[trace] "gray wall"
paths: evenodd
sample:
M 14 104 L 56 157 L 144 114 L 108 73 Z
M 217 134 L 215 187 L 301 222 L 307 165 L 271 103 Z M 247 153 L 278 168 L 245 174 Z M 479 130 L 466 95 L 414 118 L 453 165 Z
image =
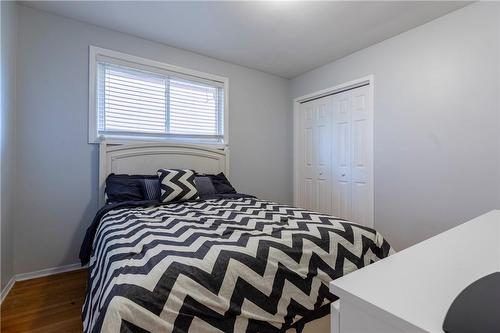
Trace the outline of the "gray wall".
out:
M 2 156 L 16 156 L 15 165 L 11 157 L 8 177 L 12 185 L 4 186 L 5 173 L 2 168 L 2 194 L 13 193 L 14 209 L 14 241 L 5 236 L 4 199 L 2 195 L 2 249 L 13 243 L 14 268 L 2 250 L 2 274 L 21 273 L 74 263 L 85 231 L 97 208 L 97 146 L 87 144 L 88 80 L 88 44 L 94 45 L 229 77 L 230 91 L 231 180 L 240 191 L 285 203 L 291 200 L 291 160 L 292 98 L 373 73 L 376 81 L 375 100 L 375 200 L 376 226 L 397 249 L 401 249 L 500 205 L 500 60 L 499 3 L 477 3 L 289 81 L 270 75 L 142 39 L 27 8 L 18 7 L 17 95 L 15 139 L 12 134 L 13 110 L 8 113 L 9 134 L 2 132 L 2 143 L 16 141 L 16 154 L 2 149 Z M 4 30 L 2 14 L 2 39 Z
M 15 70 L 17 35 L 17 15 L 15 3 L 2 1 L 0 4 L 1 12 L 1 73 L 0 77 L 1 97 L 0 142 L 0 178 L 1 189 L 0 196 L 0 208 L 1 244 L 0 248 L 1 256 L 1 262 L 0 289 L 3 289 L 13 275 L 13 244 L 12 240 L 13 234 L 12 211 L 11 209 L 13 196 L 12 195 L 14 172 L 15 168 L 14 141 L 15 99 Z
M 375 225 L 397 249 L 406 247 L 452 227 L 500 205 L 500 164 L 500 50 L 500 3 L 475 3 L 431 22 L 300 76 L 292 80 L 292 96 L 296 97 L 371 74 L 375 75 L 375 116 L 374 120 L 375 160 Z
M 229 81 L 229 129 L 231 152 L 231 180 L 239 191 L 281 202 L 291 202 L 291 114 L 288 108 L 290 99 L 287 80 L 274 76 L 160 44 L 24 7 L 19 7 L 19 54 L 17 66 L 18 78 L 17 133 L 16 137 L 18 154 L 17 205 L 15 240 L 15 272 L 20 273 L 77 262 L 77 254 L 86 229 L 97 209 L 98 147 L 87 143 L 88 103 L 88 46 L 93 45 L 228 77 Z

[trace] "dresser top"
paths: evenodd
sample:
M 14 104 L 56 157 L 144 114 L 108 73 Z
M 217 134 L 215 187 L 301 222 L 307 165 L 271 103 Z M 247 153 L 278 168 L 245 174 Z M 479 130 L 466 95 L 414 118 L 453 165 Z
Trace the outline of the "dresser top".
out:
M 377 316 L 384 318 L 395 326 L 408 331 L 435 332 L 442 332 L 442 325 L 448 309 L 458 294 L 471 283 L 484 276 L 500 270 L 500 210 L 495 210 L 474 219 L 395 254 L 387 258 L 331 282 L 330 287 L 331 292 L 340 297 L 342 301 L 348 301 Z

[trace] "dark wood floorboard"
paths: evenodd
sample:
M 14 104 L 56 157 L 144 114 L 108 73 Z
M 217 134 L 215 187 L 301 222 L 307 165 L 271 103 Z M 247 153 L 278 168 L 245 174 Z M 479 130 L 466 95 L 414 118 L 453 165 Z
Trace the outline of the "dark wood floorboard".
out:
M 23 332 L 30 333 L 42 333 L 63 332 L 67 333 L 82 332 L 81 310 L 84 300 L 87 275 L 87 270 L 83 269 L 75 271 L 23 281 L 16 282 L 8 295 L 0 307 L 0 332 L 5 333 Z

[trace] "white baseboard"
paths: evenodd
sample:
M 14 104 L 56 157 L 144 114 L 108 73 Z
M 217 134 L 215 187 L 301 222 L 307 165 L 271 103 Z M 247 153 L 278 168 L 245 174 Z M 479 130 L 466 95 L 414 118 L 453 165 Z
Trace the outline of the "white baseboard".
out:
M 56 274 L 61 273 L 72 271 L 84 268 L 78 263 L 74 264 L 44 269 L 37 271 L 19 274 L 12 277 L 8 283 L 2 291 L 0 297 L 0 305 L 8 294 L 13 286 L 15 282 L 27 280 Z
M 15 276 L 11 278 L 1 292 L 0 297 L 0 304 L 2 303 L 12 288 L 16 280 L 15 281 Z
M 56 274 L 81 269 L 82 267 L 80 264 L 77 263 L 58 267 L 49 268 L 37 271 L 27 273 L 17 274 L 15 277 L 15 281 L 22 281 L 37 278 Z

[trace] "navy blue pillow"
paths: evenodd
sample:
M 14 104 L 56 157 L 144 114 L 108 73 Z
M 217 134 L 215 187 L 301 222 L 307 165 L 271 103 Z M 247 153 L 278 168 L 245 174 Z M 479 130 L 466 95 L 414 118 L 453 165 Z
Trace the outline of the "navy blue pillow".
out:
M 214 186 L 216 190 L 217 194 L 232 194 L 237 193 L 237 192 L 226 177 L 223 172 L 220 173 L 216 175 L 204 175 L 210 177 Z
M 154 175 L 140 175 L 110 174 L 106 180 L 106 187 L 105 191 L 107 196 L 107 203 L 113 203 L 125 201 L 134 201 L 149 200 L 145 197 L 144 186 L 144 179 L 156 179 L 158 182 L 158 177 Z

